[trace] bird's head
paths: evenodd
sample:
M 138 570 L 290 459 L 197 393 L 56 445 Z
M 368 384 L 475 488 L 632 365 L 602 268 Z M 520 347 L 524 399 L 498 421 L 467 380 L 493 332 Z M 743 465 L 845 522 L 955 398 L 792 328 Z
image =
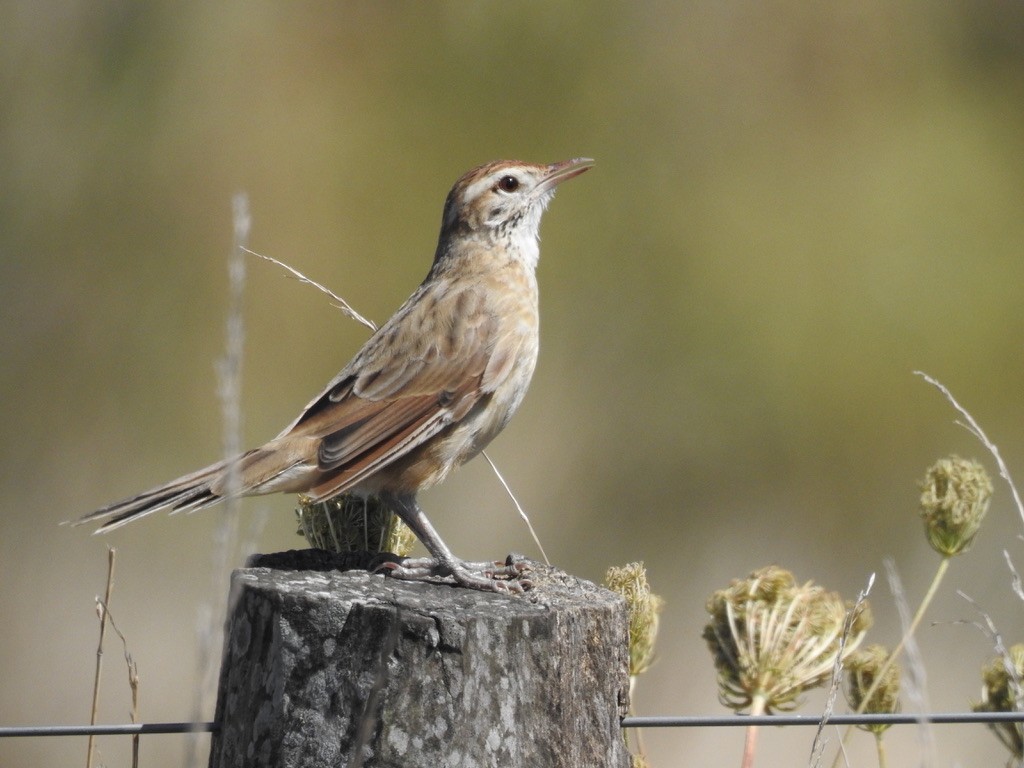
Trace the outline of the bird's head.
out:
M 548 165 L 540 165 L 516 161 L 498 161 L 477 167 L 463 175 L 453 186 L 446 200 L 441 231 L 442 244 L 447 240 L 460 237 L 472 237 L 494 240 L 505 239 L 528 248 L 531 242 L 535 251 L 541 215 L 554 194 L 557 185 L 584 172 L 593 166 L 594 160 L 587 158 L 576 158 Z

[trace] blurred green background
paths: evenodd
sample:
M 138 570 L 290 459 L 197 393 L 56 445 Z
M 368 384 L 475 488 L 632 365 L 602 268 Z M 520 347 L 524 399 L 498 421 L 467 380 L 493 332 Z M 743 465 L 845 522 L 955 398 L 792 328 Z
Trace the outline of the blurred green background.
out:
M 0 552 L 1 724 L 80 724 L 88 715 L 97 626 L 92 598 L 103 590 L 108 543 L 119 549 L 113 613 L 140 668 L 142 719 L 173 722 L 191 717 L 201 645 L 196 636 L 227 587 L 217 568 L 218 509 L 179 519 L 158 515 L 103 538 L 56 524 L 217 459 L 222 441 L 215 364 L 223 348 L 232 195 L 244 190 L 252 203 L 252 248 L 284 260 L 345 296 L 364 314 L 383 321 L 423 278 L 434 250 L 444 194 L 464 170 L 508 156 L 539 162 L 591 155 L 598 167 L 560 190 L 541 228 L 542 358 L 521 413 L 490 449 L 559 566 L 598 581 L 608 566 L 642 558 L 666 603 L 656 667 L 637 687 L 639 714 L 720 714 L 710 657 L 700 637 L 710 592 L 773 561 L 851 597 L 893 557 L 913 608 L 938 564 L 919 529 L 916 483 L 935 459 L 954 452 L 989 460 L 936 391 L 911 374 L 920 368 L 943 380 L 982 423 L 1024 483 L 1024 314 L 1024 4 L 997 0 L 917 2 L 542 3 L 228 3 L 10 2 L 0 5 Z M 318 293 L 252 258 L 246 288 L 245 443 L 274 436 L 347 360 L 367 335 Z M 959 588 L 978 600 L 1010 642 L 1024 639 L 1024 606 L 1012 595 L 1004 547 L 1024 566 L 1021 520 L 1000 481 L 992 509 L 973 551 L 957 561 L 920 637 L 931 709 L 963 711 L 980 692 L 979 668 L 992 652 Z M 455 552 L 476 559 L 537 550 L 485 463 L 476 461 L 422 500 Z M 730 728 L 647 732 L 653 766 L 738 764 L 743 734 Z M 299 546 L 289 497 L 245 501 L 241 536 L 262 552 Z M 933 729 L 941 764 L 1002 764 L 1003 752 L 981 725 Z M 0 765 L 71 765 L 85 754 L 84 738 L 0 741 Z M 813 732 L 793 729 L 763 733 L 758 766 L 805 765 Z M 125 721 L 129 705 L 118 641 L 109 637 L 101 721 Z M 900 632 L 894 605 L 882 578 L 874 593 L 874 641 L 895 644 Z M 181 765 L 187 741 L 175 735 L 143 739 L 143 766 Z M 916 764 L 917 735 L 907 727 L 888 735 L 892 764 Z M 101 740 L 106 764 L 128 765 L 127 740 Z M 861 734 L 852 744 L 851 765 L 874 765 L 871 738 Z

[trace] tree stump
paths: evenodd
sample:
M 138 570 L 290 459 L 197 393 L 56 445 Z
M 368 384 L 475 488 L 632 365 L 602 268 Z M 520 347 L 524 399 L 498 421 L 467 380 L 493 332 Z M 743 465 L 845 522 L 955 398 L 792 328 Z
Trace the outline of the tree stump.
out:
M 524 595 L 491 594 L 436 583 L 406 582 L 360 571 L 290 571 L 277 568 L 247 568 L 234 572 L 232 608 L 228 620 L 210 762 L 211 768 L 336 768 L 340 767 L 391 768 L 500 766 L 629 768 L 630 760 L 619 723 L 628 700 L 628 628 L 624 601 L 613 593 L 540 564 L 533 564 L 533 589 Z

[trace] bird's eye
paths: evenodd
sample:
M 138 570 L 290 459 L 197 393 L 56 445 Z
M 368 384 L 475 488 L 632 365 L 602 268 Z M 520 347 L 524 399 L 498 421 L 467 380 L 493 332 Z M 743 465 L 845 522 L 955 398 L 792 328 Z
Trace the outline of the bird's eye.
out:
M 503 191 L 508 193 L 516 191 L 519 188 L 520 184 L 519 180 L 515 176 L 507 175 L 500 178 L 498 182 L 498 187 Z

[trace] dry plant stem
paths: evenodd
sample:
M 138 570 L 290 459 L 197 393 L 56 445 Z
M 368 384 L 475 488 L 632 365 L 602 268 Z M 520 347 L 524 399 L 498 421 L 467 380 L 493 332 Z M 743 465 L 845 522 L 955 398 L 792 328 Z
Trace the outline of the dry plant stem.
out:
M 1008 551 L 1004 549 L 1003 554 L 1008 568 L 1011 574 L 1011 586 L 1013 591 L 1018 598 L 1024 601 L 1024 583 L 1013 562 Z
M 950 557 L 944 557 L 940 562 L 929 588 L 905 633 L 886 661 L 875 675 L 875 681 L 865 694 L 861 705 L 857 710 L 857 714 L 861 714 L 883 678 L 904 648 L 907 642 L 917 629 L 939 586 L 949 566 Z
M 905 668 L 901 677 L 901 688 L 912 710 L 922 714 L 916 720 L 915 734 L 917 738 L 917 761 L 922 768 L 929 768 L 938 764 L 935 751 L 933 730 L 931 725 L 923 715 L 931 710 L 927 698 L 927 677 L 925 665 L 915 636 L 909 635 L 903 653 Z M 887 579 L 900 622 L 900 626 L 906 628 L 911 622 L 910 610 L 905 598 L 906 593 L 903 587 L 894 562 L 891 558 L 885 558 L 885 566 Z
M 544 560 L 547 565 L 551 564 L 526 512 L 519 503 L 510 487 L 486 451 L 482 451 L 482 454 L 510 498 L 526 525 Z
M 244 245 L 239 245 L 239 250 L 279 266 L 301 282 L 316 288 L 334 300 L 345 315 L 365 326 L 372 332 L 378 331 L 378 324 L 360 314 L 344 299 L 322 284 L 308 277 L 298 270 L 276 258 L 253 251 Z M 510 487 L 487 452 L 483 450 L 482 455 L 488 463 L 524 521 L 546 564 L 551 564 L 526 512 L 519 503 Z
M 132 723 L 138 723 L 138 680 L 137 671 L 132 662 L 129 668 L 129 682 L 132 694 L 132 700 L 131 719 Z M 132 768 L 138 768 L 139 764 L 140 735 L 136 733 L 132 738 Z
M 998 466 L 1000 475 L 1009 486 L 1022 521 L 1024 521 L 1024 502 L 1014 483 L 997 447 L 987 436 L 980 426 L 965 408 L 956 400 L 948 389 L 942 383 L 922 371 L 915 371 L 914 373 L 939 390 L 963 418 L 964 422 L 957 421 L 956 423 L 963 427 L 976 437 L 992 455 Z
M 139 722 L 139 678 L 137 665 L 127 650 L 127 642 L 123 635 L 118 631 L 123 643 L 132 703 L 130 717 L 133 724 Z M 139 768 L 140 734 L 136 733 L 132 737 L 132 768 Z
M 885 675 L 902 652 L 908 641 L 915 633 L 937 591 L 949 566 L 951 557 L 944 557 L 940 562 L 932 581 L 914 616 L 899 642 L 887 659 L 875 675 L 875 680 L 863 696 L 861 705 L 856 709 L 856 714 L 862 714 Z M 845 730 L 841 742 L 845 745 L 854 727 L 848 725 Z M 837 754 L 831 766 L 835 768 L 839 765 L 841 750 Z
M 242 245 L 241 250 L 252 255 L 270 262 L 286 270 L 302 283 L 310 285 L 325 293 L 338 303 L 338 307 L 349 317 L 365 326 L 372 332 L 378 330 L 377 324 L 361 315 L 345 300 L 323 285 L 309 278 L 291 266 L 275 258 L 255 252 Z
M 749 725 L 746 730 L 744 749 L 741 768 L 752 768 L 756 746 L 758 731 L 758 725 Z M 750 715 L 760 715 L 764 714 L 766 700 L 761 694 L 755 696 L 751 704 Z
M 100 629 L 96 657 L 93 692 L 90 719 L 90 725 L 95 725 L 97 720 L 102 668 L 103 648 L 108 616 L 107 610 L 112 594 L 116 552 L 114 548 L 108 546 L 108 569 L 104 599 L 98 606 L 100 621 Z M 92 768 L 95 737 L 89 734 L 87 745 L 87 768 Z
M 224 355 L 217 363 L 218 393 L 222 408 L 224 456 L 229 459 L 240 454 L 242 449 L 241 383 L 244 346 L 244 322 L 243 303 L 246 274 L 244 254 L 251 226 L 248 199 L 242 192 L 233 197 L 233 247 L 228 261 L 229 293 Z M 229 470 L 226 485 L 226 502 L 215 533 L 212 576 L 215 585 L 211 595 L 219 595 L 229 572 L 233 549 L 238 542 L 238 489 L 240 484 L 237 470 Z M 223 615 L 211 602 L 200 608 L 197 622 L 199 683 L 195 691 L 192 722 L 199 722 L 210 690 L 215 689 L 218 655 L 214 652 L 217 641 L 214 616 Z M 188 765 L 197 766 L 201 764 L 198 732 L 191 734 Z
M 756 746 L 758 731 L 758 725 L 749 725 L 746 730 L 743 756 L 741 766 L 741 768 L 752 768 Z
M 125 636 L 118 627 L 113 615 L 104 603 L 104 613 L 108 618 L 111 627 L 121 640 L 128 673 L 128 681 L 131 694 L 131 703 L 130 718 L 132 723 L 139 723 L 139 686 L 138 667 L 128 650 L 127 641 Z M 138 759 L 140 739 L 140 734 L 136 733 L 132 737 L 132 762 L 133 768 L 138 768 Z
M 883 737 L 883 733 L 875 733 L 876 745 L 876 750 L 878 758 L 878 762 L 879 768 L 887 768 L 887 760 Z

